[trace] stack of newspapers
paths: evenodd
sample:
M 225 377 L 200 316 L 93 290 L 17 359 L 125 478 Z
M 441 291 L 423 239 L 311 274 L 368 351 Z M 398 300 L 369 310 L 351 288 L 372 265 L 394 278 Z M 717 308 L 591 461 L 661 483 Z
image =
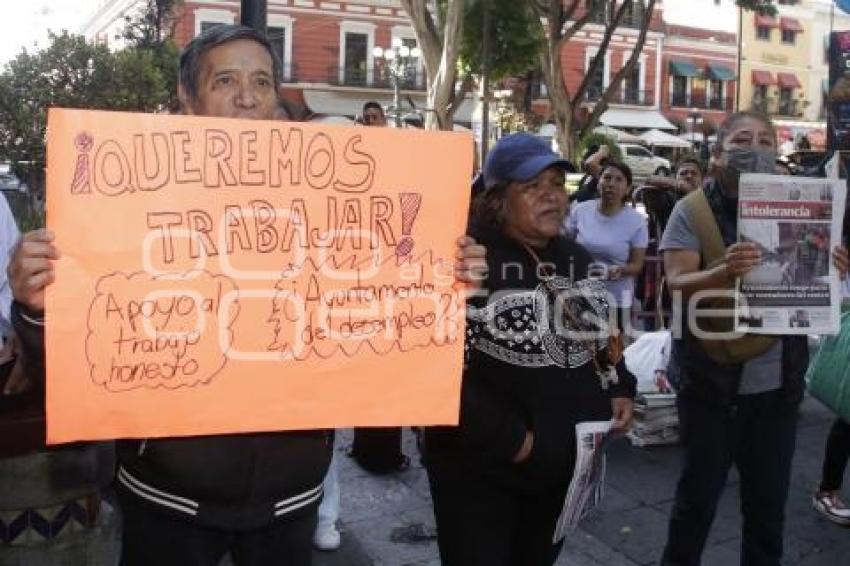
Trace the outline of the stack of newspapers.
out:
M 676 397 L 674 393 L 647 393 L 639 393 L 635 400 L 634 419 L 634 424 L 627 436 L 633 446 L 652 446 L 674 444 L 679 441 L 679 423 L 676 405 Z
M 637 378 L 637 396 L 635 400 L 635 415 L 633 428 L 627 435 L 633 446 L 648 446 L 674 444 L 679 441 L 679 427 L 675 394 L 667 378 L 667 368 L 670 356 L 671 336 L 669 331 L 646 332 L 625 350 L 625 359 L 627 367 Z

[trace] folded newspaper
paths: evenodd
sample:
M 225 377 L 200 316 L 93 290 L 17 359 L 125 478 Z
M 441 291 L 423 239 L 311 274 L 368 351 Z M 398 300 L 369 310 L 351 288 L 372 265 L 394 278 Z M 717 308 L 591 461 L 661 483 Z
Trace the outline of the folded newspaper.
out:
M 604 450 L 605 444 L 611 436 L 610 432 L 612 421 L 591 421 L 578 423 L 575 427 L 576 431 L 576 461 L 571 481 L 565 499 L 563 509 L 557 521 L 552 543 L 557 543 L 571 531 L 575 529 L 582 518 L 600 503 L 602 499 L 606 464 Z
M 845 180 L 756 174 L 744 174 L 739 184 L 738 223 L 739 241 L 755 243 L 762 253 L 762 263 L 739 279 L 736 294 L 736 331 L 762 334 L 836 334 L 839 328 L 841 299 L 838 274 L 831 258 L 833 248 L 840 244 L 846 194 Z

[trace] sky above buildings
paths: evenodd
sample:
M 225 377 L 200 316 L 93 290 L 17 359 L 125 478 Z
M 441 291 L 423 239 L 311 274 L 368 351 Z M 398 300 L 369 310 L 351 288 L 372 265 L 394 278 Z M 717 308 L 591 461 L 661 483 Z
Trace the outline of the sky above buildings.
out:
M 59 31 L 63 29 L 76 32 L 99 3 L 93 0 L 4 0 L 3 16 L 0 21 L 0 66 L 12 59 L 25 47 L 30 50 L 34 45 L 43 47 L 47 44 L 48 30 Z M 714 0 L 663 0 L 665 20 L 671 24 L 702 27 L 719 31 L 736 32 L 737 28 L 734 0 L 721 0 L 719 7 Z M 818 0 L 828 4 L 830 0 Z
M 3 17 L 0 22 L 0 65 L 4 64 L 16 56 L 25 47 L 30 50 L 34 44 L 42 47 L 47 44 L 48 30 L 59 31 L 63 29 L 76 32 L 100 2 L 92 0 L 5 0 Z M 664 0 L 665 19 L 675 24 L 695 26 L 697 13 L 699 23 L 707 28 L 725 31 L 736 31 L 736 22 L 733 4 L 735 0 L 722 0 L 720 9 L 716 7 L 714 0 Z
M 721 0 L 718 6 L 714 0 L 663 0 L 664 18 L 667 23 L 692 27 L 700 27 L 717 31 L 732 32 L 737 32 L 737 12 L 734 0 Z
M 47 46 L 48 30 L 60 31 L 65 28 L 73 33 L 77 31 L 96 4 L 90 0 L 3 0 L 3 16 L 0 20 L 0 65 L 4 64 L 15 57 L 24 48 L 31 50 L 35 44 L 41 47 Z

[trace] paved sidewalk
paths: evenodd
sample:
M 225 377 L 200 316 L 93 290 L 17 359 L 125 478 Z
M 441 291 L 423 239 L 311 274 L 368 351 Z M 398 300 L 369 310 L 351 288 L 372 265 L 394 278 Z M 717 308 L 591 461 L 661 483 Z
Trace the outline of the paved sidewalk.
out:
M 352 438 L 349 430 L 339 435 L 337 449 L 342 496 L 341 525 L 343 532 L 343 547 L 336 552 L 316 553 L 315 566 L 439 566 L 427 479 L 421 467 L 411 433 L 405 429 L 405 451 L 412 459 L 411 469 L 391 476 L 370 476 L 344 454 Z M 623 440 L 610 446 L 605 500 L 600 509 L 585 521 L 580 529 L 569 537 L 557 566 L 627 566 L 657 564 L 665 538 L 667 520 L 680 467 L 678 447 L 647 449 L 632 448 Z M 833 416 L 814 400 L 807 400 L 802 407 L 788 510 L 785 565 L 834 566 L 846 564 L 850 549 L 850 529 L 842 529 L 820 518 L 810 507 L 811 493 L 819 478 L 825 440 Z M 726 493 L 721 501 L 703 561 L 703 566 L 730 566 L 739 563 L 740 523 L 737 494 L 738 481 L 734 471 L 730 475 Z M 845 489 L 846 499 L 850 499 L 850 489 Z

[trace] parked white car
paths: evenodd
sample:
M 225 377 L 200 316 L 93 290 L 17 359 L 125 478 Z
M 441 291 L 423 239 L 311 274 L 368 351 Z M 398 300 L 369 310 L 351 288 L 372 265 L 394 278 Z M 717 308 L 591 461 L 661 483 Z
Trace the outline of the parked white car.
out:
M 6 162 L 0 162 L 0 190 L 5 191 L 13 191 L 26 192 L 28 186 L 21 181 L 12 171 L 10 164 Z
M 670 161 L 664 158 L 655 155 L 647 148 L 639 144 L 621 143 L 619 145 L 622 151 L 624 161 L 631 169 L 635 178 L 642 179 L 652 175 L 669 175 L 672 170 Z

